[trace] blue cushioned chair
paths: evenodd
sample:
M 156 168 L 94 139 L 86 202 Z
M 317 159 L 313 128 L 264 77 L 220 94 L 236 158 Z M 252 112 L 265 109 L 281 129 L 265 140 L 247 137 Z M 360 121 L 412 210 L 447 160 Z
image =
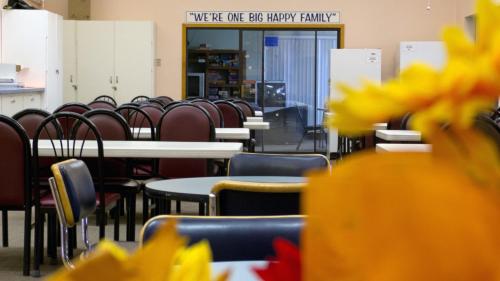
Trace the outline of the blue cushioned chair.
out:
M 167 221 L 173 219 L 177 219 L 177 230 L 179 234 L 189 238 L 189 244 L 193 244 L 205 239 L 209 242 L 212 250 L 213 260 L 217 261 L 265 260 L 266 258 L 275 254 L 272 243 L 275 238 L 280 237 L 289 240 L 298 246 L 301 231 L 304 225 L 304 216 L 274 216 L 252 217 L 198 217 L 162 215 L 150 219 L 144 226 L 141 232 L 141 244 L 146 243 L 153 235 L 157 231 L 158 227 L 162 225 Z
M 231 157 L 228 167 L 228 176 L 303 176 L 308 171 L 318 169 L 329 169 L 330 165 L 329 160 L 324 156 L 320 154 L 285 154 L 241 153 Z
M 209 215 L 230 216 L 255 216 L 278 215 L 296 215 L 300 214 L 300 194 L 305 184 L 303 183 L 272 183 L 250 182 L 244 182 L 227 180 L 218 182 L 212 189 L 209 199 Z
M 54 197 L 56 208 L 60 223 L 61 233 L 61 256 L 66 267 L 70 268 L 74 267 L 69 257 L 68 250 L 70 246 L 68 240 L 68 229 L 76 225 L 81 220 L 83 239 L 87 252 L 92 248 L 88 240 L 88 216 L 92 214 L 96 209 L 96 194 L 92 177 L 84 161 L 72 159 L 54 164 L 50 167 L 54 176 L 49 179 L 51 190 Z

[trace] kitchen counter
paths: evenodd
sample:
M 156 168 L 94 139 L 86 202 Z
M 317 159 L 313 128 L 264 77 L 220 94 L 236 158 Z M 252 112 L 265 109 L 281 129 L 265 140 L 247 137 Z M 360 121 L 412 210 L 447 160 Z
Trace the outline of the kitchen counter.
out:
M 45 90 L 45 88 L 38 88 L 20 87 L 0 87 L 0 95 L 5 94 L 10 94 L 27 93 L 31 93 L 44 92 Z

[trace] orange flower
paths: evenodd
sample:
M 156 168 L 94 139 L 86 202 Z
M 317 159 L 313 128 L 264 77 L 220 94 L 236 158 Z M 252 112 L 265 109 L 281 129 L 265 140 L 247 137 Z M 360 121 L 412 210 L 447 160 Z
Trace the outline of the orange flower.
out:
M 323 280 L 381 280 L 385 281 L 418 280 L 436 281 L 449 280 L 500 280 L 500 206 L 497 190 L 484 188 L 446 158 L 437 157 L 429 153 L 361 153 L 348 159 L 329 173 L 318 174 L 310 178 L 303 201 L 308 218 L 303 240 L 304 280 L 318 281 Z M 500 180 L 492 184 L 499 188 Z M 495 171 L 498 177 L 498 165 Z

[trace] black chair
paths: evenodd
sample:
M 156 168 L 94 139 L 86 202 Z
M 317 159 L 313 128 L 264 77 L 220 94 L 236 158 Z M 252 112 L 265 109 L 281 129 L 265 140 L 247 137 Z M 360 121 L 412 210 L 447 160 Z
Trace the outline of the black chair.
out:
M 307 107 L 300 106 L 296 106 L 297 114 L 300 124 L 302 127 L 302 134 L 301 138 L 298 143 L 296 148 L 297 152 L 300 148 L 306 136 L 313 134 L 315 135 L 319 135 L 320 143 L 326 145 L 327 141 L 327 133 L 322 123 L 319 123 L 310 125 L 307 120 L 307 111 L 308 113 Z M 325 115 L 323 114 L 323 120 Z
M 128 159 L 120 158 L 105 158 L 102 163 L 102 172 L 104 179 L 104 188 L 106 192 L 113 192 L 118 193 L 127 200 L 127 241 L 135 241 L 135 236 L 136 199 L 137 194 L 140 190 L 140 184 L 132 179 L 132 165 Z M 95 109 L 84 114 L 85 117 L 95 125 L 103 140 L 127 141 L 132 140 L 131 131 L 126 121 L 119 113 L 105 109 Z M 94 175 L 97 173 L 98 166 L 95 159 L 89 158 L 84 159 Z M 118 241 L 118 235 L 114 238 Z
M 212 189 L 209 199 L 209 215 L 230 216 L 252 216 L 275 215 L 296 215 L 300 214 L 300 194 L 305 185 L 304 183 L 273 183 L 251 182 L 245 182 L 226 180 L 217 183 Z
M 131 101 L 133 104 L 134 102 L 141 103 L 148 102 L 150 98 L 150 97 L 142 95 L 141 95 L 134 97 Z
M 29 139 L 22 127 L 14 120 L 6 116 L 0 115 L 0 153 L 4 159 L 0 164 L 0 185 L 1 189 L 0 196 L 0 207 L 2 214 L 3 246 L 8 247 L 8 228 L 7 211 L 24 211 L 24 234 L 23 269 L 23 275 L 28 276 L 30 273 L 31 249 L 31 222 L 33 201 L 32 200 L 31 155 L 31 151 Z
M 89 103 L 88 106 L 93 109 L 105 109 L 114 110 L 116 107 L 116 105 L 110 102 L 102 100 L 97 100 Z
M 224 122 L 222 113 L 218 107 L 213 103 L 207 100 L 199 99 L 195 99 L 197 100 L 192 100 L 191 103 L 199 106 L 205 109 L 210 115 L 214 123 L 215 128 L 223 128 L 224 126 Z
M 31 140 L 33 138 L 38 127 L 43 120 L 51 114 L 46 111 L 39 109 L 25 109 L 15 114 L 12 118 L 18 122 L 24 129 L 28 135 Z
M 170 97 L 166 96 L 157 96 L 156 99 L 163 101 L 165 104 L 166 105 L 174 101 L 175 100 Z
M 264 260 L 270 256 L 274 256 L 275 252 L 273 248 L 273 240 L 279 237 L 286 239 L 299 246 L 301 233 L 304 226 L 304 216 L 287 216 L 237 217 L 199 217 L 165 216 L 156 216 L 149 220 L 143 227 L 140 240 L 142 244 L 147 243 L 160 226 L 172 219 L 176 219 L 177 223 L 176 227 L 179 234 L 188 237 L 190 245 L 205 239 L 209 242 L 212 250 L 213 262 L 227 261 Z
M 255 116 L 255 111 L 253 107 L 247 102 L 243 100 L 236 100 L 232 102 L 237 105 L 242 111 L 244 113 L 245 117 L 251 117 Z
M 215 128 L 212 120 L 208 112 L 203 108 L 193 104 L 187 103 L 181 103 L 169 107 L 162 116 L 156 130 L 156 140 L 163 141 L 186 141 L 211 142 L 215 141 Z M 167 159 L 159 159 L 158 162 L 156 175 L 163 178 L 174 178 L 197 177 L 210 176 L 214 174 L 214 168 L 212 159 L 180 159 L 171 158 Z M 176 208 L 180 209 L 180 203 L 178 203 Z M 169 205 L 171 201 L 167 201 Z
M 167 103 L 160 99 L 156 98 L 151 98 L 149 99 L 147 104 L 156 106 L 162 109 L 164 109 L 162 108 L 168 104 L 169 103 Z
M 406 113 L 401 120 L 400 129 L 403 130 L 408 130 L 409 128 L 409 123 L 412 116 L 412 113 Z
M 246 120 L 244 115 L 240 108 L 233 103 L 228 101 L 215 101 L 214 104 L 219 108 L 222 113 L 224 121 L 224 127 L 227 128 L 239 128 L 243 127 L 243 122 Z
M 73 158 L 82 159 L 84 149 L 91 139 L 95 140 L 97 147 L 97 174 L 93 175 L 96 180 L 97 191 L 99 195 L 97 198 L 98 214 L 101 219 L 99 221 L 99 238 L 105 237 L 105 217 L 106 211 L 113 207 L 119 207 L 120 195 L 115 193 L 105 193 L 102 168 L 103 158 L 103 148 L 102 139 L 98 130 L 92 122 L 82 115 L 71 112 L 58 112 L 46 118 L 40 125 L 33 139 L 33 152 L 35 187 L 35 194 L 34 198 L 35 206 L 35 261 L 33 275 L 40 276 L 39 266 L 43 258 L 43 232 L 44 214 L 49 213 L 49 242 L 54 240 L 55 236 L 55 221 L 50 221 L 51 217 L 55 217 L 55 201 L 51 194 L 41 196 L 39 185 L 40 179 L 39 167 L 40 167 L 39 143 L 43 141 L 50 143 L 53 154 L 51 154 L 57 162 Z M 115 211 L 115 238 L 119 232 L 119 212 Z M 76 246 L 76 242 L 73 238 L 72 246 Z M 51 249 L 56 245 L 49 245 L 48 248 Z M 73 124 L 70 126 L 65 126 L 61 124 Z M 50 131 L 55 127 L 55 133 Z
M 171 107 L 176 105 L 179 104 L 185 103 L 187 101 L 183 101 L 179 100 L 180 101 L 173 101 L 169 103 L 165 106 L 164 105 L 163 109 L 166 110 Z
M 148 140 L 152 141 L 155 140 L 155 124 L 147 112 L 138 107 L 132 106 L 122 106 L 114 110 L 124 117 L 132 131 L 132 139 L 139 140 Z M 153 178 L 156 174 L 155 172 L 157 163 L 156 159 L 130 159 L 133 171 L 132 172 L 132 178 L 139 180 L 147 180 Z M 143 191 L 143 222 L 144 224 L 149 217 L 149 199 Z M 144 129 L 149 129 L 150 133 L 147 138 L 142 136 L 146 135 L 142 133 Z M 144 190 L 144 184 L 142 184 L 140 189 Z
M 96 101 L 104 101 L 112 103 L 115 106 L 117 106 L 117 104 L 116 100 L 112 97 L 108 95 L 101 95 L 97 97 L 93 100 Z
M 318 169 L 330 169 L 330 162 L 324 155 L 318 154 L 285 154 L 241 153 L 233 156 L 230 160 L 228 166 L 228 176 L 304 176 L 307 171 Z

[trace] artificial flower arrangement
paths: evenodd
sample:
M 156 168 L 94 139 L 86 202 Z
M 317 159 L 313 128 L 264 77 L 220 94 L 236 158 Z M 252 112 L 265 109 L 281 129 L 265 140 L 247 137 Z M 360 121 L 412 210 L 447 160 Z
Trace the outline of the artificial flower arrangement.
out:
M 412 65 L 397 78 L 381 85 L 368 82 L 360 89 L 342 86 L 345 97 L 342 101 L 330 103 L 330 108 L 337 114 L 327 123 L 347 134 L 360 134 L 371 129 L 373 124 L 412 113 L 411 127 L 420 131 L 432 147 L 432 153 L 376 153 L 372 151 L 362 152 L 351 156 L 333 169 L 332 173 L 318 173 L 310 176 L 303 198 L 303 208 L 307 218 L 300 249 L 283 240 L 275 240 L 276 258 L 265 268 L 255 269 L 256 275 L 263 280 L 347 280 L 380 280 L 389 281 L 412 280 L 500 280 L 500 164 L 498 147 L 485 137 L 472 129 L 474 117 L 491 106 L 500 97 L 500 7 L 487 0 L 479 0 L 477 4 L 477 39 L 474 43 L 458 28 L 446 28 L 443 38 L 447 48 L 448 62 L 441 71 L 422 64 Z M 151 241 L 131 256 L 110 242 L 103 241 L 91 257 L 79 263 L 75 270 L 61 270 L 48 279 L 52 281 L 71 280 L 148 280 L 152 281 L 213 280 L 210 268 L 211 257 L 209 245 L 203 242 L 187 248 L 185 239 L 175 234 L 175 224 L 166 224 Z M 229 272 L 215 278 L 226 281 Z M 447 130 L 442 130 L 442 124 L 451 124 Z

